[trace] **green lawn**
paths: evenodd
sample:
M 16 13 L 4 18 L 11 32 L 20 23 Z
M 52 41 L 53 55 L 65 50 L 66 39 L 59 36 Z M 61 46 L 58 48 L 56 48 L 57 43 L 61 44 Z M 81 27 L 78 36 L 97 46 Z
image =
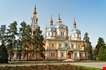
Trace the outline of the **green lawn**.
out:
M 85 67 L 83 66 L 72 65 L 68 64 L 62 64 L 60 65 L 29 65 L 25 66 L 27 65 L 24 65 L 20 66 L 22 65 L 18 66 L 11 66 L 13 65 L 9 66 L 8 65 L 2 66 L 0 64 L 0 70 L 102 70 L 98 68 Z

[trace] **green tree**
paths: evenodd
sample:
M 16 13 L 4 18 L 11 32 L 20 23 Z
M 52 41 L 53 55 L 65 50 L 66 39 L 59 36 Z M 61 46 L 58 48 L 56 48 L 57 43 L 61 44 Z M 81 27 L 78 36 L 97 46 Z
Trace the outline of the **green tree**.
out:
M 6 44 L 6 25 L 1 25 L 0 32 L 0 36 L 1 44 Z
M 93 59 L 92 54 L 93 56 L 92 50 L 92 46 L 88 36 L 88 35 L 87 31 L 84 35 L 84 40 L 86 43 L 85 51 L 86 51 L 88 55 L 88 59 L 92 60 Z
M 26 24 L 27 23 L 23 21 L 21 24 L 20 31 L 19 32 L 21 39 L 21 41 L 23 49 L 28 48 L 26 49 L 30 48 L 29 49 L 31 48 L 35 51 L 39 51 L 39 55 L 43 57 L 44 57 L 43 50 L 44 52 L 44 46 L 43 48 L 44 42 L 43 44 L 44 37 L 43 39 L 42 31 L 41 31 L 39 26 L 34 32 L 33 30 L 33 36 L 32 33 L 31 26 Z M 35 52 L 35 54 L 36 54 L 36 53 Z
M 25 51 L 24 56 L 24 58 L 27 57 L 27 61 L 29 56 L 28 55 L 28 51 L 31 51 L 32 50 L 31 45 L 31 39 L 32 41 L 31 34 L 31 29 L 30 25 L 27 25 L 26 22 L 22 21 L 24 22 L 21 22 L 20 26 L 21 24 L 21 26 L 19 30 L 19 36 L 21 40 L 20 41 L 22 48 L 23 51 Z M 31 53 L 30 52 L 30 54 L 31 54 Z
M 35 51 L 39 51 L 35 53 L 37 54 L 38 52 L 41 57 L 45 58 L 44 53 L 43 55 L 43 51 L 46 49 L 43 47 L 44 43 L 43 44 L 44 39 L 42 34 L 42 30 L 41 32 L 40 27 L 38 27 L 38 29 L 37 27 L 33 33 L 32 38 L 32 42 L 33 48 Z
M 2 42 L 2 45 L 0 45 L 0 63 L 8 63 L 8 52 L 6 47 Z
M 99 37 L 97 43 L 96 47 L 95 48 L 95 52 L 96 58 L 97 60 L 101 60 L 103 58 L 105 57 L 101 57 L 105 54 L 102 52 L 105 52 L 105 43 L 103 39 L 104 38 Z
M 21 22 L 21 26 L 19 32 L 21 40 L 22 47 L 23 49 L 28 48 L 31 43 L 31 29 L 30 25 L 27 25 L 26 22 L 22 21 L 24 22 Z
M 7 33 L 7 44 L 8 42 L 7 47 L 8 51 L 9 49 L 10 57 L 10 61 L 13 55 L 13 51 L 16 46 L 15 43 L 16 45 L 16 37 L 18 33 L 17 32 L 17 22 L 15 21 L 13 22 L 8 26 Z
M 12 50 L 13 49 L 15 48 L 15 43 L 16 45 L 15 40 L 18 33 L 17 30 L 17 22 L 15 21 L 8 26 L 9 28 L 7 30 L 8 42 L 8 49 Z
M 101 47 L 98 54 L 98 60 L 102 61 L 106 61 L 106 45 L 105 45 Z
M 1 42 L 0 47 L 0 63 L 8 63 L 8 54 L 6 46 L 7 41 L 6 43 L 7 39 L 6 30 L 6 25 L 1 25 L 0 30 L 0 44 Z

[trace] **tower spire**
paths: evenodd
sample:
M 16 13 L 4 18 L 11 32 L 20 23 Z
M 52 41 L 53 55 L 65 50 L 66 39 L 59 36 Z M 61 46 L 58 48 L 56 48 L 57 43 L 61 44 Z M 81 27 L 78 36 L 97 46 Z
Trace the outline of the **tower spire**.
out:
M 38 24 L 38 17 L 36 9 L 36 4 L 32 11 L 32 21 L 31 25 L 32 33 L 33 34 L 35 30 L 39 27 Z
M 59 13 L 58 15 L 58 23 L 62 23 L 62 20 Z
M 36 8 L 36 3 L 35 5 L 35 10 Z
M 36 7 L 36 3 L 34 9 L 33 7 L 32 15 L 35 14 L 37 14 Z
M 50 21 L 50 25 L 53 25 L 53 19 L 51 15 Z
M 60 14 L 58 14 L 58 20 L 61 20 Z
M 74 21 L 73 26 L 76 30 L 76 21 L 74 16 Z

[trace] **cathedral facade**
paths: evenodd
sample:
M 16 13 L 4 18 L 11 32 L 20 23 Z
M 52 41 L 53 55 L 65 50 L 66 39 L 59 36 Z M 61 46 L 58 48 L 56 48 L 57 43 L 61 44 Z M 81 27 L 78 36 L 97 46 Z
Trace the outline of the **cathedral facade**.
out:
M 45 53 L 44 51 L 45 57 L 45 59 L 52 60 L 65 60 L 69 59 L 74 60 L 78 60 L 87 59 L 87 52 L 85 50 L 86 44 L 84 40 L 82 40 L 81 33 L 81 31 L 77 28 L 77 24 L 75 19 L 74 17 L 73 27 L 71 31 L 71 32 L 69 32 L 68 27 L 68 26 L 64 24 L 62 19 L 59 14 L 57 21 L 56 19 L 56 23 L 54 23 L 54 21 L 52 17 L 51 18 L 49 22 L 49 26 L 45 27 L 44 41 L 45 45 L 43 46 L 45 49 Z M 34 8 L 32 16 L 32 35 L 33 33 L 33 29 L 34 31 L 37 26 L 38 28 L 38 19 L 37 15 L 36 8 Z M 70 33 L 70 35 L 68 34 Z
M 44 46 L 46 51 L 45 53 L 46 59 L 56 59 L 63 60 L 67 59 L 76 60 L 87 59 L 86 57 L 86 53 L 84 49 L 86 46 L 85 47 L 85 43 L 81 38 L 81 33 L 79 29 L 77 27 L 75 19 L 74 18 L 73 27 L 71 31 L 71 35 L 69 35 L 68 26 L 66 26 L 66 25 L 62 23 L 62 18 L 61 20 L 60 15 L 57 20 L 57 23 L 53 23 L 53 19 L 51 18 L 49 26 L 46 27 L 45 32 L 45 46 Z

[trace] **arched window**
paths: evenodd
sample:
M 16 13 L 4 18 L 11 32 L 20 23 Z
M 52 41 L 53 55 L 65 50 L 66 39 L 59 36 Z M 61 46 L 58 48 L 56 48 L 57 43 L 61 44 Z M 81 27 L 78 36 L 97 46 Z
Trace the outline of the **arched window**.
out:
M 55 36 L 55 32 L 53 32 L 53 36 Z
M 64 36 L 64 32 L 61 32 L 61 36 L 63 37 Z
M 72 50 L 74 47 L 74 45 L 72 43 L 71 46 Z
M 52 42 L 51 46 L 54 47 L 54 44 Z
M 61 53 L 61 57 L 64 57 L 64 53 L 62 51 Z
M 67 45 L 69 44 L 65 43 L 65 47 L 69 46 Z
M 61 47 L 61 44 L 59 44 L 59 47 Z
M 53 37 L 53 32 L 51 32 L 51 36 Z
M 50 36 L 50 32 L 49 33 L 48 31 L 47 36 Z

